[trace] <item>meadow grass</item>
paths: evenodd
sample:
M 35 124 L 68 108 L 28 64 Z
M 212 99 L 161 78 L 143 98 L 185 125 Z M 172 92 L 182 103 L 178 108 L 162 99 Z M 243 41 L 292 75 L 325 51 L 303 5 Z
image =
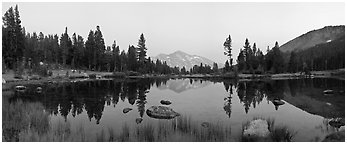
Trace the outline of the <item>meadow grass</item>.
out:
M 10 104 L 5 111 L 3 108 L 3 141 L 32 141 L 43 142 L 47 141 L 56 142 L 77 141 L 81 142 L 90 141 L 95 141 L 99 142 L 108 141 L 120 141 L 127 142 L 131 141 L 146 142 L 163 141 L 183 141 L 187 142 L 191 141 L 198 142 L 209 142 L 214 141 L 218 142 L 225 141 L 235 141 L 239 140 L 244 141 L 257 141 L 257 139 L 247 139 L 243 136 L 239 139 L 232 138 L 232 131 L 231 127 L 220 122 L 204 122 L 192 120 L 190 116 L 183 115 L 170 120 L 157 120 L 150 122 L 144 123 L 131 127 L 124 123 L 119 131 L 117 131 L 112 128 L 102 129 L 94 135 L 88 134 L 85 132 L 85 128 L 83 124 L 76 126 L 74 130 L 68 121 L 58 121 L 54 123 L 50 123 L 50 118 L 48 114 L 40 103 L 23 103 L 22 101 L 18 101 Z M 291 141 L 295 133 L 291 132 L 286 126 L 274 127 L 274 119 L 266 119 L 269 125 L 270 135 L 270 141 Z M 249 121 L 243 124 L 242 129 L 243 130 Z M 256 117 L 253 119 L 257 119 L 260 117 Z

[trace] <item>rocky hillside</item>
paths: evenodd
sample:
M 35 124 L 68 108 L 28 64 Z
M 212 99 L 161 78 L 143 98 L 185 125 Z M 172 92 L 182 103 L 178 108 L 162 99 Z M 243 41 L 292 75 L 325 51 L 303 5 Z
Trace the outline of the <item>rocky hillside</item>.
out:
M 321 44 L 330 42 L 340 38 L 340 37 L 344 36 L 345 30 L 345 26 L 343 25 L 341 26 L 327 26 L 321 29 L 311 31 L 296 38 L 280 46 L 280 50 L 283 52 L 289 52 L 293 51 L 304 50 L 315 46 Z
M 195 65 L 200 65 L 200 63 L 208 65 L 213 66 L 213 61 L 210 60 L 204 57 L 195 55 L 191 55 L 181 51 L 177 51 L 175 52 L 167 55 L 165 54 L 159 54 L 158 56 L 152 57 L 151 58 L 155 61 L 158 59 L 162 61 L 166 61 L 168 65 L 172 67 L 177 66 L 181 68 L 184 66 L 188 71 L 191 68 Z M 220 67 L 220 64 L 217 65 Z

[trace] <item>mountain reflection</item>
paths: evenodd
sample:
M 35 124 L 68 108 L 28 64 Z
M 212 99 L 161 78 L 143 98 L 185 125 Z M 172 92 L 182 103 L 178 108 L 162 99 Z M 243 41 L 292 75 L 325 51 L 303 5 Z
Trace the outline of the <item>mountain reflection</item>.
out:
M 176 79 L 174 80 L 168 81 L 163 84 L 164 85 L 158 86 L 157 84 L 158 89 L 162 90 L 167 89 L 169 89 L 177 93 L 179 93 L 192 89 L 196 89 L 205 87 L 211 84 L 212 84 L 212 82 L 200 79 Z

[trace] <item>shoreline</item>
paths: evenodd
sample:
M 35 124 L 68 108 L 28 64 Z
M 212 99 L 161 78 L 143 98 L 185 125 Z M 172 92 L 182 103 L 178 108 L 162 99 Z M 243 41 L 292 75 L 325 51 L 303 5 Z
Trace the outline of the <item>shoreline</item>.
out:
M 315 71 L 311 72 L 311 75 L 302 75 L 298 73 L 292 73 L 270 74 L 255 74 L 257 75 L 249 74 L 238 74 L 238 77 L 231 77 L 226 74 L 218 75 L 204 74 L 182 75 L 165 75 L 147 74 L 135 76 L 128 76 L 123 73 L 119 73 L 115 75 L 109 72 L 91 72 L 85 73 L 75 74 L 68 76 L 62 76 L 58 74 L 54 74 L 53 76 L 47 77 L 41 77 L 38 79 L 28 79 L 28 77 L 25 79 L 15 79 L 14 77 L 6 76 L 2 75 L 3 79 L 7 82 L 2 84 L 2 90 L 7 91 L 11 89 L 16 85 L 36 84 L 51 83 L 75 82 L 80 81 L 106 80 L 111 79 L 133 79 L 156 78 L 165 78 L 169 79 L 174 78 L 185 78 L 216 79 L 220 79 L 224 80 L 231 79 L 236 79 L 240 81 L 266 80 L 281 80 L 290 79 L 313 78 L 333 78 L 341 80 L 345 80 L 344 73 L 344 69 L 338 69 L 340 70 L 319 71 Z

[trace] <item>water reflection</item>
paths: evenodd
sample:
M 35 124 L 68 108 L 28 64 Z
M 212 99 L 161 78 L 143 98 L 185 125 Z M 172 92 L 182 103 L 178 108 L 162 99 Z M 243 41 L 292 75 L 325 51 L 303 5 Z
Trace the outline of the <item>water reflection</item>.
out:
M 309 113 L 319 115 L 327 118 L 344 117 L 344 81 L 325 79 L 310 79 L 288 80 L 266 81 L 207 81 L 199 79 L 179 79 L 175 80 L 163 79 L 132 79 L 128 80 L 112 80 L 92 81 L 68 83 L 62 83 L 51 85 L 30 85 L 27 92 L 24 94 L 19 93 L 9 100 L 14 101 L 19 98 L 28 101 L 38 101 L 43 104 L 48 112 L 54 115 L 60 114 L 66 120 L 69 113 L 74 117 L 86 111 L 89 120 L 95 119 L 98 125 L 103 114 L 105 106 L 111 106 L 116 107 L 119 101 L 127 102 L 131 105 L 137 105 L 138 118 L 143 118 L 146 109 L 147 95 L 151 87 L 156 86 L 159 90 L 168 89 L 178 93 L 181 93 L 188 90 L 202 88 L 217 82 L 222 82 L 227 93 L 223 100 L 223 109 L 229 119 L 232 115 L 233 96 L 237 96 L 242 104 L 246 115 L 251 110 L 256 108 L 263 101 L 273 104 L 275 110 L 281 109 L 281 105 L 272 102 L 275 100 L 282 100 Z M 337 92 L 332 96 L 324 96 L 322 92 L 326 89 L 331 89 Z M 42 93 L 36 93 L 35 90 L 39 86 L 43 87 Z M 236 94 L 234 94 L 234 89 L 236 89 Z M 22 95 L 27 95 L 24 98 Z

